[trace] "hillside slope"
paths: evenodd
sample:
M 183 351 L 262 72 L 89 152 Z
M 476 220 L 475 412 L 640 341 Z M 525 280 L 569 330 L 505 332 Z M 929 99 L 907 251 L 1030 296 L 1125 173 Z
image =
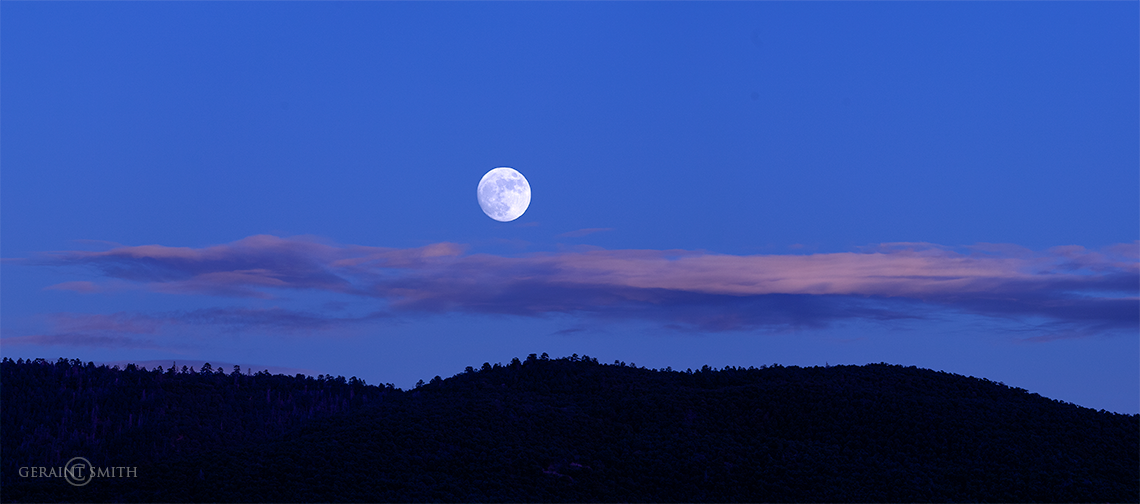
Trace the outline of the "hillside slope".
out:
M 909 501 L 1140 501 L 1140 416 L 1089 410 L 984 380 L 921 369 L 887 365 L 670 371 L 601 364 L 590 358 L 543 359 L 532 356 L 524 362 L 481 367 L 407 391 L 358 385 L 371 400 L 240 442 L 195 440 L 198 447 L 148 459 L 146 445 L 130 444 L 138 453 L 115 452 L 116 460 L 141 460 L 137 479 L 96 481 L 98 487 L 71 488 L 60 481 L 13 478 L 9 463 L 9 418 L 15 405 L 8 401 L 9 373 L 4 372 L 4 500 L 251 501 Z M 270 402 L 259 392 L 245 396 L 244 401 Z

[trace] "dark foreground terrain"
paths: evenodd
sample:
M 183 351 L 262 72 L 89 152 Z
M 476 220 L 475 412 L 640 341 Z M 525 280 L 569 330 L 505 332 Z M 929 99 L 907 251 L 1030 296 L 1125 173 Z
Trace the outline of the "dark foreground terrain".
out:
M 456 501 L 791 501 L 955 501 L 1140 502 L 1140 417 L 1081 408 L 986 380 L 896 365 L 703 369 L 696 371 L 651 370 L 618 363 L 606 366 L 586 356 L 547 360 L 545 355 L 503 365 L 487 365 L 407 391 L 340 378 L 227 373 L 216 370 L 120 370 L 63 360 L 1 363 L 0 500 L 7 502 L 48 501 Z M 77 488 L 49 471 L 81 456 L 97 467 L 124 467 Z M 24 477 L 30 467 L 47 467 L 47 477 Z

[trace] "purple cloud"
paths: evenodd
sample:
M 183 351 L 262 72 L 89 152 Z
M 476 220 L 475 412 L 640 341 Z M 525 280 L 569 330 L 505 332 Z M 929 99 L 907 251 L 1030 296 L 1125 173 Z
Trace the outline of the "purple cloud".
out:
M 539 315 L 551 313 L 583 313 L 606 317 L 651 319 L 683 327 L 722 330 L 762 327 L 820 327 L 845 319 L 886 320 L 920 318 L 940 309 L 1011 319 L 1043 318 L 1054 324 L 1090 330 L 1134 329 L 1140 319 L 1140 269 L 1136 258 L 1140 243 L 1116 245 L 1097 252 L 1073 245 L 1036 252 L 1012 245 L 979 244 L 959 252 L 946 247 L 922 243 L 883 244 L 865 251 L 826 254 L 741 256 L 679 250 L 592 250 L 535 254 L 519 257 L 464 253 L 462 245 L 443 243 L 409 249 L 335 245 L 306 238 L 254 236 L 233 243 L 196 249 L 158 246 L 117 247 L 101 252 L 58 252 L 39 258 L 41 264 L 89 266 L 109 277 L 159 292 L 205 295 L 271 297 L 282 291 L 302 289 L 384 300 L 391 310 L 406 312 L 458 312 Z M 232 311 L 185 313 L 178 318 L 184 323 L 195 318 L 220 324 L 330 327 L 346 320 L 296 312 Z
M 196 249 L 155 245 L 116 247 L 103 252 L 71 251 L 44 254 L 36 263 L 59 265 L 86 265 L 96 268 L 108 277 L 136 282 L 160 292 L 249 297 L 271 297 L 267 289 L 305 289 L 360 294 L 350 279 L 367 273 L 368 269 L 417 267 L 425 259 L 462 253 L 462 248 L 454 244 L 442 243 L 414 249 L 396 249 L 356 246 L 346 247 L 334 246 L 303 238 L 284 239 L 266 235 L 256 235 L 232 243 Z
M 170 329 L 199 326 L 209 327 L 215 330 L 267 330 L 282 332 L 337 329 L 385 318 L 390 316 L 380 311 L 360 316 L 330 316 L 319 313 L 276 308 L 264 309 L 242 308 L 209 308 L 203 309 L 152 314 L 121 312 L 111 314 L 61 313 L 47 314 L 46 319 L 51 328 L 46 334 L 6 337 L 1 340 L 5 345 L 23 345 L 122 348 L 167 348 L 158 344 Z

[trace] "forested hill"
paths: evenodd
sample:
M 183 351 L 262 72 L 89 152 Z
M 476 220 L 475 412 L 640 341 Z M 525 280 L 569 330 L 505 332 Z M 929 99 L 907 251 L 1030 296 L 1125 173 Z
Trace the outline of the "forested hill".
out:
M 405 391 L 354 379 L 172 370 L 110 369 L 70 360 L 0 363 L 1 501 L 50 501 L 453 501 L 619 501 L 652 502 L 705 501 L 1087 501 L 1140 502 L 1140 416 L 1090 410 L 982 379 L 895 365 L 702 369 L 694 371 L 652 370 L 619 363 L 604 365 L 589 357 L 548 358 L 544 355 L 504 365 L 485 365 Z M 137 466 L 137 477 L 99 479 L 77 488 L 58 478 L 22 478 L 20 467 L 61 465 L 74 456 L 85 456 L 95 466 Z

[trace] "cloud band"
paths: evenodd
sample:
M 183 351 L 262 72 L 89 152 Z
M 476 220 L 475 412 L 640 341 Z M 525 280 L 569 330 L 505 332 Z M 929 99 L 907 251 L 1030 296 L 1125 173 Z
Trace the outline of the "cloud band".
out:
M 382 301 L 385 310 L 407 313 L 459 312 L 540 315 L 551 313 L 583 313 L 601 316 L 646 319 L 703 330 L 733 330 L 767 326 L 820 327 L 841 319 L 917 319 L 934 309 L 1013 319 L 1041 318 L 1056 327 L 1092 331 L 1136 328 L 1140 322 L 1140 242 L 1093 251 L 1071 245 L 1037 252 L 1010 245 L 983 244 L 958 250 L 925 243 L 885 244 L 864 252 L 744 256 L 680 250 L 583 250 L 512 257 L 466 253 L 466 248 L 450 242 L 405 249 L 330 244 L 306 237 L 284 238 L 260 235 L 212 247 L 119 246 L 102 252 L 66 251 L 42 255 L 31 263 L 92 267 L 109 278 L 157 292 L 213 296 L 271 298 L 283 290 L 320 291 Z M 258 324 L 272 324 L 277 317 L 315 327 L 323 324 L 317 315 L 283 311 L 275 313 L 232 310 L 212 315 L 230 321 L 247 318 Z M 93 293 L 107 291 L 103 285 L 71 282 L 51 287 Z

